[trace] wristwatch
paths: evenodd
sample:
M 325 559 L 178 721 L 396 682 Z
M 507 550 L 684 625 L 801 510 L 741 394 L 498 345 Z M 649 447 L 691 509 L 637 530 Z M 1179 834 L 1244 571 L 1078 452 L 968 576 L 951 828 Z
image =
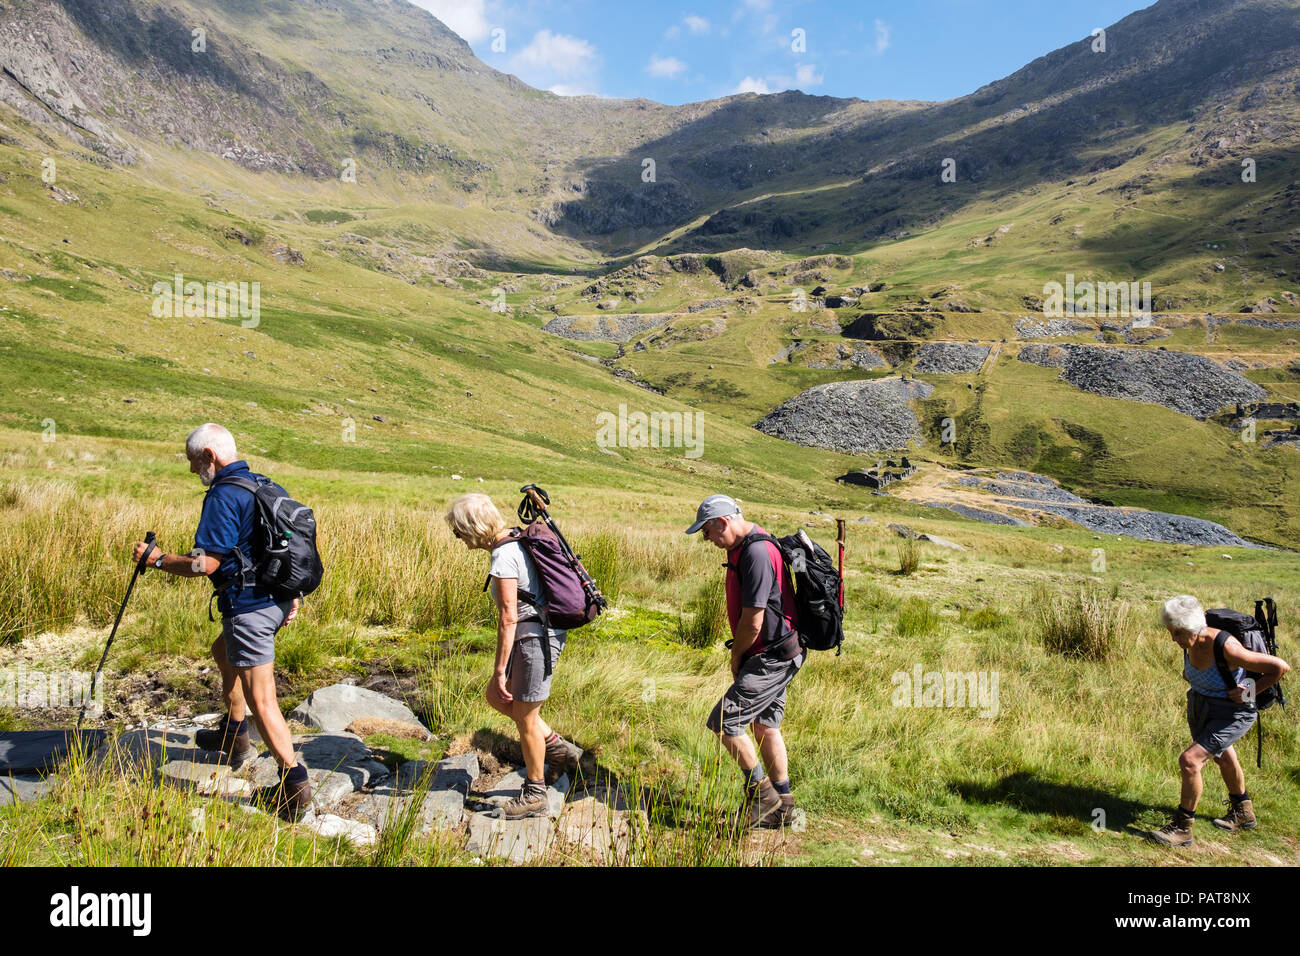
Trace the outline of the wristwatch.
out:
M 160 552 L 159 556 L 156 561 L 152 562 L 153 566 L 157 569 L 162 569 L 163 560 L 166 554 Z

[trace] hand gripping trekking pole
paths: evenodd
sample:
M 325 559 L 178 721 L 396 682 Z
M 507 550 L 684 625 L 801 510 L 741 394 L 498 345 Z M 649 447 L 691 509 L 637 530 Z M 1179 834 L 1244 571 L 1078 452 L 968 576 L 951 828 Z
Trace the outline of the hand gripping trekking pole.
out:
M 98 677 L 101 672 L 114 639 L 138 576 L 145 571 L 147 559 L 152 551 L 156 539 L 154 532 L 148 531 L 145 537 L 146 548 L 136 566 L 132 575 L 124 598 L 119 610 L 99 664 L 93 675 L 89 694 L 81 709 L 76 725 L 79 730 L 85 715 L 87 707 L 93 698 Z

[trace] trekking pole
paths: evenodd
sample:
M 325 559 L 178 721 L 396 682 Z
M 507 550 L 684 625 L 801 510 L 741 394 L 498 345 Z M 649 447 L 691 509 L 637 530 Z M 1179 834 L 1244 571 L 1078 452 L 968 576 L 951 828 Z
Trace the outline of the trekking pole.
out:
M 844 606 L 844 588 L 843 563 L 845 544 L 845 519 L 836 519 L 837 529 L 838 559 L 839 591 L 839 605 L 842 610 Z
M 98 677 L 103 667 L 132 592 L 137 578 L 146 568 L 146 562 L 153 548 L 155 537 L 154 532 L 148 531 L 145 537 L 146 548 L 136 566 L 133 573 L 96 671 L 92 675 L 92 679 L 89 696 L 83 704 L 75 727 L 79 731 L 90 701 L 93 697 Z

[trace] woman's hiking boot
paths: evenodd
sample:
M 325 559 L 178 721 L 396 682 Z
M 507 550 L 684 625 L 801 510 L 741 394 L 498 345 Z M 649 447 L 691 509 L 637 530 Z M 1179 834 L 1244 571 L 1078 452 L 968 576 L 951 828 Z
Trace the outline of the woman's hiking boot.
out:
M 1224 816 L 1213 819 L 1213 824 L 1217 827 L 1232 832 L 1254 829 L 1257 825 L 1257 819 L 1253 811 L 1253 802 L 1248 798 L 1237 800 L 1229 798 L 1229 811 Z
M 1196 817 L 1179 807 L 1175 812 L 1170 822 L 1158 831 L 1152 831 L 1151 836 L 1154 841 L 1163 845 L 1173 847 L 1189 847 L 1195 844 L 1192 829 Z
M 195 735 L 195 746 L 199 749 L 207 751 L 217 751 L 225 753 L 229 760 L 229 766 L 232 771 L 239 770 L 257 757 L 257 750 L 251 743 L 246 720 L 234 725 L 227 713 L 218 727 L 210 730 L 199 730 Z M 236 733 L 235 726 L 243 726 L 243 730 Z
M 549 812 L 549 801 L 546 784 L 526 780 L 518 796 L 503 804 L 500 809 L 500 819 L 515 820 L 538 816 L 546 816 Z
M 745 796 L 738 814 L 738 822 L 750 828 L 758 827 L 763 821 L 781 809 L 782 805 L 781 795 L 777 792 L 770 779 L 765 777 L 756 785 L 746 785 Z
M 300 763 L 288 770 L 281 769 L 279 782 L 262 788 L 254 794 L 253 803 L 267 812 L 274 813 L 289 822 L 295 822 L 311 802 L 312 790 L 305 766 Z
M 555 740 L 546 744 L 545 751 L 544 779 L 547 784 L 554 783 L 567 772 L 572 780 L 577 771 L 583 751 L 572 743 L 557 735 Z

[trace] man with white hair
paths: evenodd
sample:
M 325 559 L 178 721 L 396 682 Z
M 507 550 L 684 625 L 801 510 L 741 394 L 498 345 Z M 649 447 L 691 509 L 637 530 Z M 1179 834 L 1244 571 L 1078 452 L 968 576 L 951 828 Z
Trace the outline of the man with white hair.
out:
M 1202 768 L 1210 758 L 1216 761 L 1229 793 L 1229 813 L 1212 821 L 1216 826 L 1231 832 L 1256 828 L 1257 819 L 1233 745 L 1247 733 L 1257 718 L 1254 699 L 1263 691 L 1277 683 L 1291 668 L 1281 658 L 1248 650 L 1233 636 L 1227 635 L 1221 650 L 1234 686 L 1229 687 L 1215 657 L 1215 643 L 1221 631 L 1208 627 L 1204 608 L 1194 596 L 1182 595 L 1169 599 L 1162 608 L 1161 622 L 1184 652 L 1183 677 L 1191 685 L 1187 693 L 1187 719 L 1193 742 L 1179 757 L 1182 782 L 1180 803 L 1169 824 L 1150 835 L 1157 842 L 1173 848 L 1194 845 L 1192 830 L 1196 816 L 1195 809 L 1203 791 Z M 1252 688 L 1243 683 L 1246 670 L 1260 675 Z
M 247 718 L 250 709 L 257 728 L 281 767 L 280 781 L 257 795 L 260 803 L 292 819 L 310 802 L 311 790 L 305 767 L 297 762 L 291 736 L 278 705 L 273 668 L 275 633 L 296 616 L 299 601 L 279 601 L 246 573 L 252 562 L 252 542 L 256 526 L 254 494 L 240 485 L 221 481 L 231 476 L 262 483 L 268 479 L 250 471 L 246 461 L 239 460 L 233 435 L 220 424 L 207 423 L 191 431 L 185 443 L 190 469 L 210 491 L 205 495 L 193 551 L 186 555 L 166 553 L 142 542 L 135 544 L 132 559 L 138 563 L 148 550 L 148 565 L 182 577 L 209 576 L 222 618 L 222 630 L 210 649 L 222 676 L 222 695 L 228 711 L 217 729 L 197 732 L 195 742 L 200 749 L 224 752 L 234 770 L 256 759 L 257 753 L 250 740 Z

